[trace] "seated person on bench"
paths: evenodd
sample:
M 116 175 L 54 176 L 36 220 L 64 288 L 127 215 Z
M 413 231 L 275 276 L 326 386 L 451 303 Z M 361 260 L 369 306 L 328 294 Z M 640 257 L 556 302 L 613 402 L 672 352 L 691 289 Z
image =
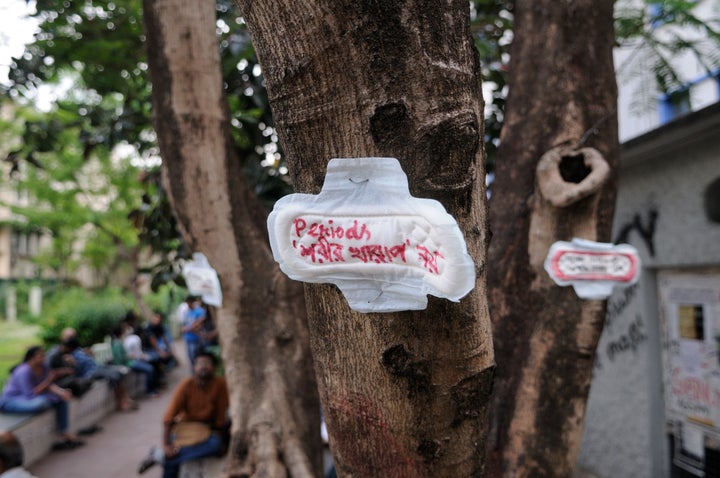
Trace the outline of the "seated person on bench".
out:
M 56 417 L 57 429 L 61 442 L 56 444 L 56 448 L 70 449 L 85 444 L 73 434 L 68 431 L 69 426 L 68 417 L 69 408 L 68 403 L 72 397 L 71 392 L 58 386 L 54 382 L 65 370 L 50 370 L 45 361 L 45 353 L 43 348 L 39 346 L 32 346 L 27 350 L 23 362 L 13 370 L 0 398 L 0 411 L 7 413 L 26 414 L 32 414 L 39 413 L 54 407 L 56 411 Z

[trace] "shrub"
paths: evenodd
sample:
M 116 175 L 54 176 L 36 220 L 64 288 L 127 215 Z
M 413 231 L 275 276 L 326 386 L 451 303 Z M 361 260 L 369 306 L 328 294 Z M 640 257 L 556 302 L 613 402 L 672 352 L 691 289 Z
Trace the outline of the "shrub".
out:
M 57 343 L 62 329 L 69 327 L 76 329 L 80 343 L 86 346 L 103 341 L 106 336 L 110 334 L 112 327 L 122 319 L 128 311 L 133 309 L 133 299 L 123 296 L 117 289 L 110 289 L 97 293 L 91 293 L 79 288 L 73 288 L 56 295 L 44 314 L 45 319 L 41 321 L 41 339 L 48 345 Z
M 180 287 L 174 284 L 170 283 L 160 287 L 157 292 L 150 293 L 143 296 L 143 300 L 151 310 L 163 313 L 166 317 L 170 317 L 175 311 L 179 305 L 184 299 L 188 293 L 186 289 Z

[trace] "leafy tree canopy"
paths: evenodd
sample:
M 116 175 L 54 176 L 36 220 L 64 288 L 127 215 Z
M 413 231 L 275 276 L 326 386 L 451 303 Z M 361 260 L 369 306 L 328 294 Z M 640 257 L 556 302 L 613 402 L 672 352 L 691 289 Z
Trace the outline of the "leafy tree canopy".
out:
M 39 30 L 34 41 L 20 58 L 15 59 L 10 71 L 11 85 L 2 88 L 4 95 L 22 104 L 21 98 L 30 98 L 43 84 L 70 85 L 46 114 L 25 112 L 18 146 L 4 154 L 14 171 L 22 161 L 39 168 L 36 179 L 61 184 L 77 179 L 91 156 L 110 158 L 112 151 L 120 145 L 128 145 L 142 161 L 141 191 L 136 190 L 135 209 L 114 213 L 117 217 L 123 214 L 140 230 L 136 240 L 153 248 L 163 258 L 153 267 L 158 283 L 178 278 L 172 263 L 175 258 L 190 256 L 179 237 L 156 170 L 149 170 L 147 165 L 158 153 L 152 126 L 151 93 L 145 55 L 141 0 L 38 0 L 36 5 Z M 231 132 L 248 178 L 258 194 L 269 205 L 290 190 L 263 83 L 263 77 L 243 21 L 231 0 L 218 0 L 216 30 L 219 40 L 223 75 L 231 113 Z M 695 2 L 688 0 L 622 0 L 617 3 L 616 26 L 618 45 L 633 45 L 650 53 L 657 83 L 661 91 L 669 93 L 683 85 L 685 80 L 672 68 L 672 56 L 689 51 L 699 57 L 709 72 L 715 72 L 720 61 L 720 38 L 717 21 L 704 21 L 694 15 Z M 486 148 L 491 172 L 502 125 L 507 87 L 509 52 L 514 24 L 512 1 L 474 0 L 470 7 L 486 92 Z M 26 218 L 52 230 L 60 227 L 51 218 L 34 215 L 26 209 Z M 59 197 L 47 197 L 57 193 L 48 188 L 46 192 L 38 191 L 40 203 L 63 204 Z M 86 210 L 76 215 L 77 221 L 97 222 L 97 212 Z M 684 28 L 661 29 L 662 24 Z M 696 32 L 694 37 L 682 36 L 688 31 Z M 138 178 L 137 170 L 129 176 Z
M 159 259 L 149 270 L 155 274 L 154 286 L 169 280 L 182 282 L 173 263 L 176 259 L 190 256 L 177 231 L 173 217 L 160 183 L 158 170 L 147 167 L 158 154 L 152 127 L 151 92 L 145 58 L 141 0 L 67 2 L 58 0 L 39 0 L 34 15 L 39 20 L 39 31 L 21 58 L 14 59 L 10 74 L 11 84 L 3 89 L 5 94 L 20 104 L 44 85 L 55 84 L 58 97 L 49 113 L 37 113 L 22 120 L 16 115 L 16 133 L 21 139 L 4 155 L 16 173 L 23 162 L 36 168 L 23 169 L 23 182 L 62 184 L 88 174 L 85 165 L 90 158 L 109 157 L 121 146 L 134 152 L 141 172 L 127 164 L 130 183 L 114 186 L 127 193 L 133 188 L 134 206 L 120 209 L 117 201 L 107 202 L 108 213 L 125 219 L 123 230 L 156 252 Z M 222 57 L 222 67 L 232 115 L 232 134 L 250 180 L 259 195 L 270 204 L 289 190 L 266 96 L 259 67 L 242 20 L 237 15 L 231 1 L 220 1 L 217 6 L 218 18 L 216 23 Z M 54 189 L 32 188 L 38 195 L 33 207 L 15 211 L 28 221 L 52 231 L 57 242 L 60 236 L 60 224 L 67 224 L 67 231 L 80 231 L 79 223 L 99 225 L 96 211 L 69 206 L 58 198 L 47 198 Z M 73 220 L 64 222 L 45 213 L 43 204 L 60 205 Z M 98 235 L 85 248 L 95 262 L 101 262 L 102 236 Z M 72 85 L 66 93 L 59 91 L 64 84 Z M 102 224 L 103 229 L 110 229 L 111 224 Z
M 82 261 L 97 270 L 110 270 L 126 250 L 137 247 L 138 239 L 128 219 L 128 213 L 140 204 L 140 185 L 136 179 L 138 172 L 130 163 L 129 158 L 111 154 L 111 149 L 97 144 L 90 156 L 85 153 L 86 144 L 81 139 L 85 119 L 73 112 L 68 112 L 65 102 L 59 102 L 56 110 L 51 114 L 20 106 L 15 107 L 11 127 L 24 127 L 25 134 L 32 139 L 33 143 L 21 143 L 6 156 L 11 163 L 11 173 L 14 185 L 26 201 L 13 201 L 5 205 L 12 210 L 18 226 L 44 231 L 52 237 L 52 247 L 35 258 L 39 265 L 50 268 L 62 276 L 73 271 Z M 17 161 L 23 156 L 26 162 Z

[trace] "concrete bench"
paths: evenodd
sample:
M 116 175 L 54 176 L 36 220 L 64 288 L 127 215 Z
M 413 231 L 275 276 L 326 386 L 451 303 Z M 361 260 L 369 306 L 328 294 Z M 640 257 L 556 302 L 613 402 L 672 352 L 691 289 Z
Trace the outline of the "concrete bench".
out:
M 80 399 L 73 399 L 70 403 L 69 423 L 71 432 L 76 433 L 81 430 L 95 425 L 106 416 L 115 410 L 115 402 L 114 393 L 105 381 L 95 381 L 90 389 Z
M 23 447 L 25 464 L 30 464 L 38 460 L 48 453 L 56 439 L 56 417 L 54 408 L 38 414 L 8 414 L 0 413 L 0 430 L 11 431 L 18 439 Z
M 124 378 L 124 383 L 126 387 L 128 393 L 131 398 L 136 398 L 144 396 L 146 392 L 145 383 L 145 377 L 143 374 L 131 371 L 128 371 Z
M 29 466 L 36 462 L 49 453 L 57 439 L 56 426 L 56 413 L 54 409 L 50 409 L 39 414 L 10 414 L 0 413 L 0 430 L 13 432 L 23 446 L 25 466 Z M 113 390 L 108 386 L 107 382 L 101 380 L 95 382 L 89 390 L 81 397 L 70 402 L 69 417 L 69 423 L 70 431 L 75 433 L 79 430 L 97 425 L 100 421 L 115 410 L 115 399 Z M 131 396 L 140 396 L 144 394 L 144 377 L 140 374 L 130 372 L 125 375 L 124 382 Z
M 36 416 L 32 414 L 8 414 L 0 413 L 0 430 L 5 430 L 10 431 L 19 428 L 22 424 Z

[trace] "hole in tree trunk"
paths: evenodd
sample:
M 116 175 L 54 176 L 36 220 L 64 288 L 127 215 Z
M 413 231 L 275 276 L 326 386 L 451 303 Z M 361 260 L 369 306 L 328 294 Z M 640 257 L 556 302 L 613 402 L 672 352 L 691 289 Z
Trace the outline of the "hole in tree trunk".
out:
M 591 173 L 591 169 L 586 166 L 584 162 L 584 154 L 578 154 L 576 155 L 568 155 L 562 157 L 559 166 L 559 170 L 563 180 L 569 183 L 579 183 Z

